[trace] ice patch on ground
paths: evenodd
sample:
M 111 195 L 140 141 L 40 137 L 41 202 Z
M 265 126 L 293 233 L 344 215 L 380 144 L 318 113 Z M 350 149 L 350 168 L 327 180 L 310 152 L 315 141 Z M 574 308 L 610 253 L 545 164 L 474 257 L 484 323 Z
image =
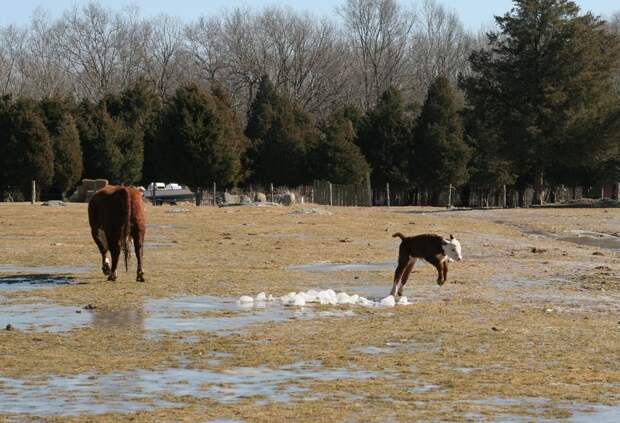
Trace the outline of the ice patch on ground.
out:
M 304 306 L 308 304 L 335 305 L 357 305 L 367 307 L 394 307 L 397 305 L 402 306 L 411 304 L 405 296 L 397 300 L 394 296 L 390 295 L 380 300 L 376 301 L 371 300 L 356 294 L 349 295 L 345 292 L 340 292 L 336 293 L 333 289 L 319 290 L 311 289 L 304 292 L 291 292 L 285 295 L 279 297 L 275 297 L 262 292 L 253 297 L 248 295 L 241 296 L 238 300 L 238 304 L 249 305 L 254 304 L 259 305 L 265 302 L 277 302 L 286 306 Z

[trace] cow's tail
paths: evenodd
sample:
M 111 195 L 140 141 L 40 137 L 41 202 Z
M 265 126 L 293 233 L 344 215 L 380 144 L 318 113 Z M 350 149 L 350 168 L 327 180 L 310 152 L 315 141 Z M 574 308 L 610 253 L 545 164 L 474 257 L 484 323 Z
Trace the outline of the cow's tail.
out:
M 128 271 L 129 251 L 129 243 L 131 224 L 131 215 L 132 205 L 131 203 L 132 199 L 131 194 L 126 187 L 125 189 L 124 189 L 126 197 L 123 202 L 125 207 L 123 211 L 123 225 L 121 230 L 122 242 L 122 247 L 124 255 L 125 264 L 126 272 Z
M 402 240 L 406 239 L 405 238 L 405 237 L 402 233 L 399 232 L 395 233 L 391 236 L 395 238 L 398 237 Z

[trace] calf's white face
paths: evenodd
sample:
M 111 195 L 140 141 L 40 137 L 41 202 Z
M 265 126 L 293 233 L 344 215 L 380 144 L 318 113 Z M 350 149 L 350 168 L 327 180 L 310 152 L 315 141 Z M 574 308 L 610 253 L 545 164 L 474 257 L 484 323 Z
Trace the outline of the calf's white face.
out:
M 443 247 L 444 254 L 449 258 L 453 260 L 458 261 L 462 260 L 462 252 L 460 242 L 450 234 L 450 240 L 444 240 Z

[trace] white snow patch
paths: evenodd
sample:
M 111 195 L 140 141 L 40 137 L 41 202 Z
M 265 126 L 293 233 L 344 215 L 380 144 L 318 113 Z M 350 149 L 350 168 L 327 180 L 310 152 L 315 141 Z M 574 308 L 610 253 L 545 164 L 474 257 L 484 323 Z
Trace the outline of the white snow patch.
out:
M 286 306 L 297 306 L 302 307 L 311 304 L 334 305 L 355 305 L 367 307 L 384 307 L 405 306 L 411 304 L 406 297 L 402 297 L 397 301 L 395 297 L 391 295 L 378 301 L 371 300 L 357 294 L 350 295 L 345 292 L 340 292 L 336 293 L 333 289 L 319 290 L 311 289 L 305 292 L 291 292 L 280 297 L 275 297 L 262 291 L 254 297 L 245 295 L 239 298 L 238 303 L 244 306 L 260 305 L 267 301 L 272 302 L 277 302 Z

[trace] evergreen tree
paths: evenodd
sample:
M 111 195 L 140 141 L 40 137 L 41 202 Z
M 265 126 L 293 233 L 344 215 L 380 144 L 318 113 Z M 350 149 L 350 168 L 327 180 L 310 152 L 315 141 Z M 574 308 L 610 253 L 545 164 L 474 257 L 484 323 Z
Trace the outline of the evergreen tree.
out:
M 164 109 L 159 129 L 156 147 L 156 162 L 162 176 L 188 185 L 194 188 L 209 186 L 213 181 L 223 187 L 235 185 L 241 177 L 241 158 L 246 141 L 237 125 L 233 112 L 220 91 L 213 95 L 202 90 L 194 85 L 178 88 L 174 97 L 169 100 Z
M 369 175 L 369 166 L 359 148 L 355 143 L 356 135 L 353 122 L 349 118 L 351 109 L 346 108 L 334 114 L 324 128 L 319 141 L 310 153 L 309 166 L 311 173 L 315 179 L 327 180 L 334 183 L 343 184 L 355 184 L 364 182 Z
M 310 116 L 284 96 L 278 95 L 268 77 L 264 76 L 261 81 L 255 98 L 250 108 L 245 134 L 251 141 L 251 147 L 248 153 L 247 162 L 251 170 L 250 181 L 266 184 L 272 182 L 278 184 L 289 185 L 293 186 L 308 182 L 312 177 L 307 170 L 307 155 L 319 138 L 317 130 Z
M 25 197 L 29 197 L 32 179 L 36 181 L 38 190 L 44 190 L 51 184 L 54 172 L 54 154 L 52 142 L 34 104 L 25 100 L 11 101 L 10 97 L 4 97 L 0 102 L 0 169 L 0 190 L 4 190 L 9 187 L 16 187 L 20 189 Z
M 123 135 L 122 125 L 108 114 L 104 104 L 96 105 L 84 99 L 78 107 L 77 116 L 78 129 L 83 153 L 84 178 L 105 178 L 114 183 L 128 182 L 122 177 L 123 156 L 118 144 Z
M 581 16 L 575 2 L 564 0 L 514 0 L 515 7 L 502 17 L 495 17 L 500 31 L 488 34 L 490 49 L 474 52 L 470 59 L 473 74 L 461 82 L 474 113 L 479 108 L 498 129 L 500 146 L 497 150 L 504 158 L 513 162 L 521 179 L 534 179 L 541 203 L 544 196 L 545 176 L 552 167 L 578 168 L 588 162 L 592 164 L 605 158 L 613 148 L 608 137 L 600 136 L 598 122 L 604 121 L 606 115 L 618 107 L 612 84 L 613 71 L 618 61 L 618 37 L 605 31 L 603 21 L 589 13 Z
M 51 190 L 59 193 L 63 196 L 73 187 L 77 184 L 82 174 L 83 168 L 79 133 L 74 119 L 70 112 L 71 105 L 68 100 L 53 98 L 49 98 L 41 101 L 39 106 L 44 124 L 47 129 L 52 141 L 54 153 L 54 175 Z
M 458 187 L 466 182 L 468 178 L 467 165 L 471 156 L 470 149 L 463 139 L 463 127 L 458 112 L 454 93 L 447 78 L 443 77 L 438 77 L 429 88 L 426 101 L 418 118 L 414 134 L 415 142 L 411 162 L 411 174 L 417 183 L 430 189 L 436 202 L 438 194 L 451 184 Z
M 404 103 L 400 92 L 393 87 L 383 93 L 374 109 L 370 110 L 362 120 L 358 134 L 358 143 L 372 170 L 371 177 L 372 185 L 382 187 L 387 183 L 403 185 L 409 183 L 409 158 L 412 145 L 411 123 L 406 113 Z

